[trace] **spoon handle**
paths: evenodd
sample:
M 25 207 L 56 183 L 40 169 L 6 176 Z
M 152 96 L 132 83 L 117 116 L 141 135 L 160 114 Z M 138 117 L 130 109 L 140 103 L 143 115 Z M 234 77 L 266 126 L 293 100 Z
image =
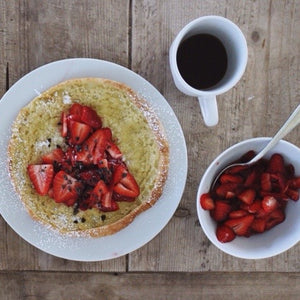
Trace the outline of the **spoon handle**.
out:
M 279 140 L 280 140 L 293 129 L 300 123 L 300 105 L 298 105 L 298 106 L 281 128 L 271 140 L 264 149 L 253 158 L 249 163 L 253 163 L 257 161 L 263 157 L 270 149 L 276 145 Z

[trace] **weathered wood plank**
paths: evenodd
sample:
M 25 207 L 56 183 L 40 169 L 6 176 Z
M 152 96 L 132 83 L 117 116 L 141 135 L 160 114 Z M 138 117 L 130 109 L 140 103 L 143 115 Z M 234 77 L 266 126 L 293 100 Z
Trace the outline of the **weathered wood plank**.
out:
M 51 61 L 72 57 L 90 57 L 113 61 L 127 67 L 129 60 L 129 46 L 128 33 L 129 11 L 129 1 L 122 1 L 122 10 L 119 1 L 99 1 L 95 0 L 85 1 L 78 0 L 74 1 L 38 1 L 34 0 L 24 1 L 0 1 L 0 55 L 0 68 L 1 72 L 0 85 L 1 96 L 6 90 L 6 66 L 9 72 L 8 81 L 9 86 L 25 74 L 35 68 Z M 47 270 L 70 270 L 93 271 L 107 270 L 112 271 L 124 271 L 126 267 L 126 257 L 101 263 L 79 263 L 63 260 L 43 253 L 25 242 L 12 231 L 1 218 L 0 223 L 0 269 L 23 270 L 34 270 L 38 269 Z
M 146 0 L 142 1 L 133 1 L 132 48 L 132 68 L 156 86 L 168 101 L 176 113 L 184 131 L 188 150 L 189 169 L 186 188 L 177 212 L 166 228 L 150 243 L 129 256 L 129 270 L 174 271 L 299 271 L 300 266 L 296 259 L 300 251 L 300 244 L 284 254 L 271 259 L 256 261 L 240 260 L 222 253 L 206 239 L 197 221 L 195 202 L 197 188 L 202 175 L 209 164 L 217 155 L 229 146 L 242 140 L 258 136 L 271 136 L 276 132 L 299 102 L 300 46 L 299 36 L 300 32 L 300 1 L 216 1 L 162 1 Z M 249 59 L 247 69 L 241 81 L 230 91 L 218 97 L 220 121 L 217 127 L 209 128 L 204 126 L 196 99 L 184 95 L 176 89 L 170 74 L 168 58 L 168 49 L 177 32 L 187 23 L 197 17 L 212 14 L 225 16 L 239 25 L 246 37 L 249 49 Z M 288 135 L 286 139 L 300 146 L 299 139 L 300 127 Z
M 8 300 L 29 299 L 43 299 L 47 300 L 66 299 L 107 299 L 111 300 L 118 299 L 142 299 L 145 297 L 150 300 L 171 299 L 248 299 L 263 300 L 271 298 L 275 300 L 284 299 L 294 300 L 299 299 L 300 287 L 300 275 L 291 273 L 258 273 L 254 274 L 236 273 L 210 273 L 206 274 L 188 273 L 160 273 L 156 274 L 148 273 L 88 273 L 84 274 L 69 272 L 65 273 L 47 272 L 2 272 L 0 275 L 0 298 Z

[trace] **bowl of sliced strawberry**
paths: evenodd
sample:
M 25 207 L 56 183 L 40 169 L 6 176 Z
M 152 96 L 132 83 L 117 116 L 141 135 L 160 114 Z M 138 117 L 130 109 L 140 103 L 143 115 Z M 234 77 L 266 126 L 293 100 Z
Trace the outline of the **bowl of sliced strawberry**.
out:
M 300 185 L 300 149 L 287 141 L 282 140 L 264 157 L 256 163 L 248 167 L 238 168 L 230 168 L 221 175 L 212 188 L 212 183 L 220 171 L 233 163 L 250 161 L 270 140 L 270 138 L 253 138 L 234 145 L 223 152 L 212 162 L 202 177 L 198 190 L 196 202 L 199 221 L 204 232 L 211 242 L 221 250 L 228 254 L 245 259 L 258 259 L 271 257 L 279 254 L 289 249 L 300 241 L 300 203 L 299 199 Z

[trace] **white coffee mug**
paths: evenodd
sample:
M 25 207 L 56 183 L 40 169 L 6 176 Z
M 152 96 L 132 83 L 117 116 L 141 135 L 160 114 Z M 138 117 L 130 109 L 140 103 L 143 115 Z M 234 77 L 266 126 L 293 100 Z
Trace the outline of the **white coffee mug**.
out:
M 247 43 L 245 38 L 239 27 L 229 20 L 223 17 L 217 16 L 205 16 L 194 20 L 185 26 L 178 34 L 174 40 L 170 48 L 169 56 L 171 72 L 176 86 L 180 91 L 190 96 L 198 97 L 202 115 L 205 123 L 208 126 L 215 126 L 218 122 L 218 110 L 216 96 L 225 92 L 232 88 L 240 79 L 245 71 L 248 55 Z M 177 59 L 177 51 L 182 42 L 188 38 L 198 34 L 208 34 L 214 36 L 220 40 L 224 46 L 227 54 L 227 69 L 224 76 L 217 84 L 210 88 L 203 90 L 197 89 L 189 85 L 182 77 L 178 68 Z

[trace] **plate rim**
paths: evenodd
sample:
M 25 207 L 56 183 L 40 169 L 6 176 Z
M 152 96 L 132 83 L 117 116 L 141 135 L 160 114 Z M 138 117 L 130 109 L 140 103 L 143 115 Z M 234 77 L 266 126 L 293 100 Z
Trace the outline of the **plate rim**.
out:
M 140 75 L 125 67 L 109 61 L 91 58 L 66 58 L 68 59 L 57 60 L 43 65 L 31 71 L 23 76 L 12 85 L 9 90 L 4 93 L 0 100 L 0 107 L 11 104 L 6 104 L 9 100 L 22 86 L 26 81 L 50 68 L 68 64 L 72 64 L 75 69 L 69 74 L 63 74 L 64 80 L 82 77 L 97 77 L 108 78 L 101 76 L 70 76 L 70 74 L 81 72 L 80 68 L 76 71 L 76 65 L 85 64 L 97 64 L 105 67 L 120 71 L 133 78 L 142 85 L 142 89 L 146 92 L 154 93 L 153 98 L 160 99 L 165 109 L 167 108 L 169 113 L 181 139 L 181 149 L 183 157 L 181 175 L 180 177 L 182 182 L 176 205 L 174 205 L 171 213 L 169 212 L 168 216 L 164 218 L 163 223 L 160 228 L 150 233 L 148 237 L 141 242 L 137 242 L 134 246 L 128 247 L 111 255 L 99 256 L 90 258 L 83 256 L 63 254 L 54 250 L 50 247 L 38 243 L 20 232 L 20 228 L 11 222 L 4 210 L 0 206 L 0 213 L 8 225 L 23 239 L 40 250 L 54 256 L 70 260 L 91 262 L 94 261 L 102 261 L 123 256 L 132 252 L 140 248 L 152 240 L 155 236 L 159 234 L 168 223 L 174 214 L 181 200 L 185 187 L 188 167 L 187 150 L 184 135 L 180 124 L 173 110 L 163 95 L 149 82 Z M 131 228 L 135 222 L 145 214 L 159 206 L 158 201 L 151 209 L 144 212 L 135 218 L 135 220 L 124 229 L 113 235 L 108 238 L 115 236 L 127 228 Z M 123 82 L 139 94 L 149 103 L 148 95 L 146 96 L 135 89 L 127 81 L 131 79 L 125 79 Z M 77 238 L 82 244 L 86 244 L 86 239 L 95 241 L 100 240 L 107 239 L 107 237 L 100 237 L 98 238 Z M 39 228 L 36 233 L 40 230 L 50 230 L 52 233 L 62 235 L 51 229 L 46 228 L 39 223 L 35 225 Z M 45 83 L 45 87 L 41 92 L 50 88 L 54 83 Z M 159 111 L 159 105 L 154 108 L 157 114 Z M 30 102 L 33 98 L 32 96 L 24 105 Z M 163 124 L 166 120 L 159 118 Z M 169 142 L 171 137 L 166 134 Z M 115 79 L 108 76 L 109 79 L 119 81 Z M 166 181 L 170 180 L 170 173 Z M 58 80 L 55 85 L 63 80 Z M 161 197 L 167 197 L 164 193 Z M 153 107 L 152 102 L 149 106 Z M 28 214 L 26 210 L 24 209 L 25 213 Z M 65 247 L 69 247 L 66 243 Z M 16 198 L 19 195 L 15 194 Z M 8 125 L 10 129 L 11 124 Z M 170 167 L 172 163 L 170 160 Z M 32 220 L 33 223 L 37 222 Z M 115 75 L 110 76 L 115 77 Z M 12 104 L 11 106 L 16 106 Z

